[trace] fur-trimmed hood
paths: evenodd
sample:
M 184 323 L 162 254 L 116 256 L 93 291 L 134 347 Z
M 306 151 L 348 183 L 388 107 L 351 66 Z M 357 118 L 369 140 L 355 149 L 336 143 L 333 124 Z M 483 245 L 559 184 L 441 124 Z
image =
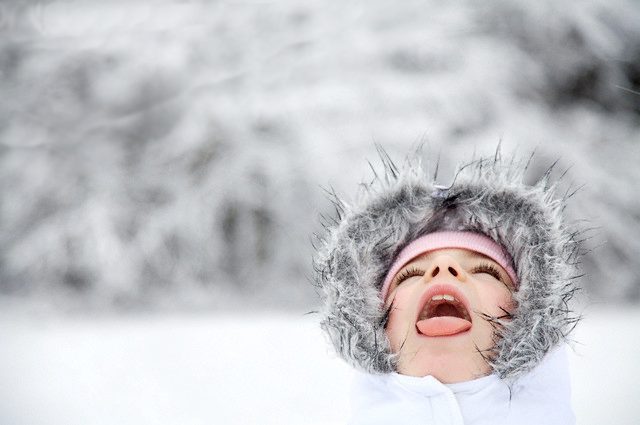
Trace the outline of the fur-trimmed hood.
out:
M 533 187 L 523 184 L 523 175 L 531 161 L 503 160 L 497 152 L 495 157 L 481 159 L 459 166 L 452 183 L 445 188 L 436 184 L 420 161 L 420 154 L 407 158 L 401 167 L 397 165 L 382 151 L 383 172 L 375 173 L 374 181 L 362 185 L 363 190 L 352 204 L 332 193 L 336 214 L 325 227 L 327 233 L 319 237 L 314 258 L 315 281 L 320 289 L 323 304 L 321 324 L 339 355 L 356 368 L 371 373 L 386 373 L 396 371 L 396 360 L 385 334 L 387 315 L 379 294 L 385 274 L 402 248 L 419 236 L 438 230 L 468 230 L 483 233 L 505 247 L 513 259 L 519 282 L 514 298 L 517 306 L 510 320 L 487 317 L 494 324 L 496 345 L 485 357 L 496 374 L 503 379 L 514 379 L 536 366 L 547 352 L 565 339 L 577 321 L 568 304 L 575 291 L 578 277 L 576 267 L 581 253 L 576 232 L 567 225 L 563 216 L 565 201 L 571 196 L 555 197 L 556 185 L 550 182 L 551 168 Z

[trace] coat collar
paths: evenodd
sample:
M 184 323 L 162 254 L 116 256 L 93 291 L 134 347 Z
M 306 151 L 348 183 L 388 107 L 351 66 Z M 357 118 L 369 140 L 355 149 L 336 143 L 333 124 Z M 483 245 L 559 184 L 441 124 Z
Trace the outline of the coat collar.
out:
M 570 386 L 566 348 L 562 346 L 549 353 L 538 366 L 514 382 L 507 382 L 494 374 L 469 381 L 453 384 L 443 384 L 433 377 L 411 377 L 393 373 L 382 375 L 375 375 L 356 372 L 352 392 L 352 425 L 366 425 L 390 423 L 417 424 L 431 423 L 456 425 L 513 424 L 522 425 L 540 423 L 559 425 L 576 423 L 571 409 Z

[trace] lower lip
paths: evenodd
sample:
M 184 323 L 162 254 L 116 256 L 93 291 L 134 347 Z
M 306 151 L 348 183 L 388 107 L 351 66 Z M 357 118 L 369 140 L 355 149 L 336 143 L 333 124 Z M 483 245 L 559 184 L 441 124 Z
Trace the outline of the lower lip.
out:
M 421 320 L 416 323 L 416 327 L 420 334 L 430 337 L 452 336 L 464 333 L 470 330 L 472 325 L 469 321 L 460 318 L 448 316 L 441 317 L 437 317 Z

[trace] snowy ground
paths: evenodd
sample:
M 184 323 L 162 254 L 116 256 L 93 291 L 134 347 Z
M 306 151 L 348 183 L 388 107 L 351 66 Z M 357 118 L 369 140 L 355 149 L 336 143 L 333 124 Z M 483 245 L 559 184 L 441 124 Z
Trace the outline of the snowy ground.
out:
M 263 316 L 151 316 L 128 318 L 22 320 L 6 319 L 0 323 L 0 422 L 4 425 L 173 424 L 342 424 L 348 412 L 347 398 L 350 370 L 329 352 L 312 316 L 278 314 Z M 614 423 L 620 425 L 636 423 L 640 413 L 638 381 L 640 377 L 640 344 L 634 336 L 640 323 L 640 309 L 591 311 L 575 336 L 580 342 L 571 356 L 574 387 L 574 406 L 580 424 Z

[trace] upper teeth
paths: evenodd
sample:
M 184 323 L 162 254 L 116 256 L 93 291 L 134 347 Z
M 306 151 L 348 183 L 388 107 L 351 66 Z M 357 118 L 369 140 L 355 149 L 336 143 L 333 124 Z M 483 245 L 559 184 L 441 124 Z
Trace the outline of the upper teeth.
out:
M 455 300 L 455 297 L 451 295 L 445 294 L 441 295 L 435 295 L 430 299 L 433 301 L 445 300 L 451 302 Z

